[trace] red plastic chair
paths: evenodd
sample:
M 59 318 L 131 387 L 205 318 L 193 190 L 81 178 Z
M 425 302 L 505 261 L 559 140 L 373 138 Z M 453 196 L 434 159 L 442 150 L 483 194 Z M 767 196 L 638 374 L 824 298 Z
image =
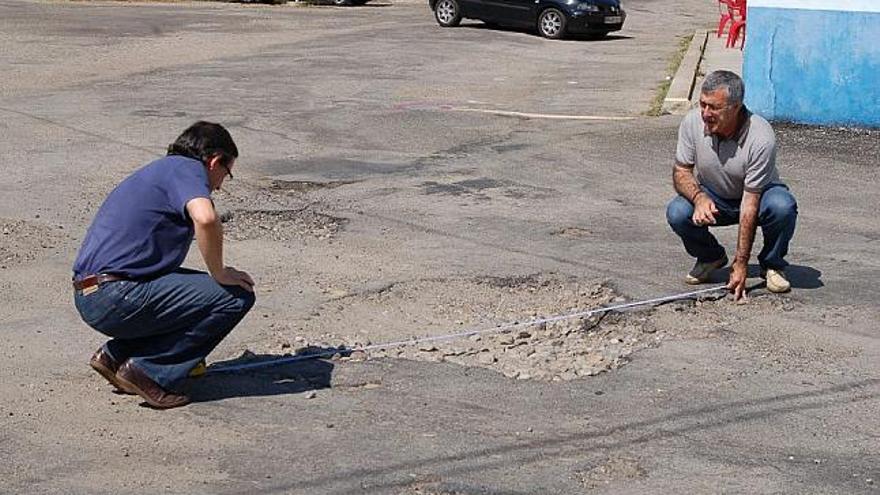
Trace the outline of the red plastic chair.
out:
M 741 0 L 735 8 L 739 15 L 739 19 L 734 21 L 733 22 L 729 30 L 726 46 L 730 48 L 735 47 L 737 41 L 741 36 L 742 40 L 740 46 L 741 51 L 744 46 L 746 34 L 746 15 L 747 11 L 746 0 Z
M 726 26 L 731 20 L 731 18 L 728 10 L 729 6 L 729 0 L 718 0 L 719 16 L 719 20 L 718 27 L 716 31 L 717 36 L 719 39 L 722 35 Z
M 719 4 L 719 9 L 720 17 L 716 34 L 719 39 L 723 35 L 724 30 L 728 23 L 731 23 L 731 26 L 744 17 L 741 13 L 745 11 L 745 0 L 718 0 Z

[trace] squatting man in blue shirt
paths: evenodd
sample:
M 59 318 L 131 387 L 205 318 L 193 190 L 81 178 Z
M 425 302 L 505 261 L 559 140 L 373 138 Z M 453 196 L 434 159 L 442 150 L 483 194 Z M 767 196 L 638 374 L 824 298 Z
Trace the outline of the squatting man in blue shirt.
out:
M 787 263 L 784 259 L 795 230 L 797 215 L 797 204 L 788 187 L 781 182 L 776 166 L 776 144 L 773 129 L 765 119 L 750 112 L 743 104 L 744 86 L 740 76 L 728 71 L 716 71 L 706 77 L 701 89 L 700 107 L 687 114 L 680 126 L 673 177 L 674 186 L 679 195 L 667 205 L 667 219 L 674 232 L 680 237 L 688 254 L 696 258 L 696 263 L 684 280 L 691 285 L 707 282 L 713 270 L 727 266 L 728 259 L 724 249 L 709 231 L 709 226 L 724 226 L 739 223 L 738 239 L 727 288 L 732 291 L 736 302 L 744 298 L 748 266 L 757 226 L 761 226 L 764 241 L 762 250 L 757 256 L 768 291 L 780 293 L 791 289 L 784 272 Z
M 190 400 L 179 388 L 192 369 L 200 363 L 242 319 L 255 303 L 254 280 L 246 273 L 224 264 L 222 227 L 211 198 L 211 192 L 220 188 L 227 176 L 231 177 L 238 150 L 229 133 L 220 124 L 197 122 L 182 133 L 168 149 L 168 155 L 139 169 L 119 184 L 104 201 L 85 236 L 73 268 L 76 306 L 85 323 L 112 338 L 93 355 L 89 364 L 120 392 L 139 395 L 151 407 L 165 409 L 186 405 Z M 209 273 L 181 268 L 194 236 Z

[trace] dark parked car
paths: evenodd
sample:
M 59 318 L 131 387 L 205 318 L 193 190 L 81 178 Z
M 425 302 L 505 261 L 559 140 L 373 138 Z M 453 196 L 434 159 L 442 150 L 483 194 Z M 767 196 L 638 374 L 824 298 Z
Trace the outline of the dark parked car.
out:
M 603 37 L 609 33 L 621 29 L 626 16 L 625 11 L 621 8 L 619 0 L 429 0 L 429 4 L 440 26 L 447 27 L 457 26 L 463 18 L 479 19 L 490 25 L 535 28 L 544 37 L 556 39 L 561 38 L 568 34 L 585 34 L 594 37 Z
M 363 6 L 371 0 L 304 0 L 305 3 L 315 4 L 319 5 L 323 4 L 341 6 Z M 242 3 L 256 3 L 275 4 L 275 5 L 288 3 L 288 0 L 237 0 Z

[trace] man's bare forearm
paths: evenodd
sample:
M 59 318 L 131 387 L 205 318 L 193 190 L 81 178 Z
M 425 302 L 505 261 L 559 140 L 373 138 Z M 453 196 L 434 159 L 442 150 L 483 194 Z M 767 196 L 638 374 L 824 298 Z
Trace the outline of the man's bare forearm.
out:
M 734 262 L 737 263 L 748 264 L 756 232 L 761 195 L 761 193 L 756 193 L 744 192 L 740 210 L 740 220 L 737 247 Z
M 695 203 L 697 196 L 703 192 L 695 178 L 693 173 L 693 169 L 676 164 L 673 169 L 673 182 L 675 190 L 686 199 L 692 203 Z
M 222 225 L 210 198 L 204 197 L 198 197 L 187 202 L 186 209 L 189 216 L 192 220 L 200 252 L 211 276 L 216 278 L 224 273 L 223 252 L 223 240 Z
M 224 270 L 223 257 L 223 239 L 222 226 L 218 218 L 213 222 L 203 224 L 195 223 L 195 231 L 199 249 L 208 270 L 211 275 L 216 278 Z

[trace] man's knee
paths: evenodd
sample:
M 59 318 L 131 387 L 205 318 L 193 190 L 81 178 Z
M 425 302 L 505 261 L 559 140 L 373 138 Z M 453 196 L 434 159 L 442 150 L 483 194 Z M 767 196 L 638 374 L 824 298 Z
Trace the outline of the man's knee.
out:
M 240 313 L 244 314 L 248 313 L 255 303 L 255 293 L 251 291 L 243 290 L 239 296 L 241 307 Z
M 225 305 L 225 312 L 237 314 L 242 316 L 249 312 L 255 302 L 255 293 L 244 289 L 240 287 L 235 286 L 226 288 L 229 295 L 228 301 Z
M 690 225 L 693 214 L 693 206 L 691 203 L 680 196 L 677 196 L 667 204 L 666 214 L 667 221 L 674 231 L 681 227 L 685 227 Z
M 776 221 L 796 218 L 798 212 L 797 203 L 793 195 L 787 190 L 783 188 L 774 188 L 764 193 L 761 206 L 764 211 L 764 217 L 769 221 L 771 220 Z

